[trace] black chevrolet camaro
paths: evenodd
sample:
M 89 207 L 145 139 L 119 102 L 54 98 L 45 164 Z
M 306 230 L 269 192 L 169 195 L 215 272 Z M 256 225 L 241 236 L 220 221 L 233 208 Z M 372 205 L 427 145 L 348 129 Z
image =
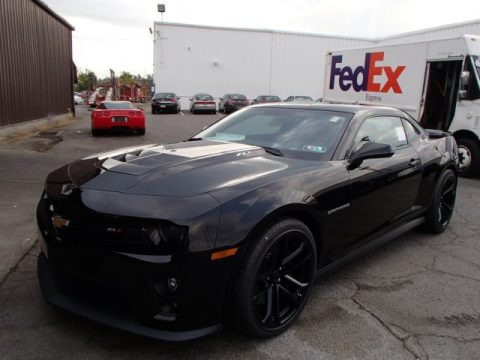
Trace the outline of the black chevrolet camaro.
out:
M 417 226 L 433 233 L 442 232 L 449 223 L 455 202 L 458 154 L 454 138 L 448 133 L 422 129 L 409 115 L 393 108 L 318 104 L 267 104 L 248 107 L 222 119 L 186 141 L 167 145 L 148 145 L 122 149 L 78 160 L 56 170 L 49 175 L 37 209 L 37 221 L 43 238 L 38 263 L 38 274 L 44 297 L 48 303 L 104 324 L 153 338 L 175 341 L 191 339 L 217 331 L 227 324 L 257 337 L 269 337 L 279 334 L 291 325 L 304 308 L 315 280 L 368 251 Z

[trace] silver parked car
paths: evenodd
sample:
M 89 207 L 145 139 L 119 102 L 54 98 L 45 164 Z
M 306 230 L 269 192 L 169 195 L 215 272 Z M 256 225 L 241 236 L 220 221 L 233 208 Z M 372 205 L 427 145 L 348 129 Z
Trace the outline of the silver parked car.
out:
M 194 114 L 198 112 L 205 112 L 215 114 L 216 112 L 216 104 L 213 97 L 209 94 L 203 93 L 198 93 L 200 94 L 196 94 L 189 100 L 191 101 L 190 110 L 192 114 Z

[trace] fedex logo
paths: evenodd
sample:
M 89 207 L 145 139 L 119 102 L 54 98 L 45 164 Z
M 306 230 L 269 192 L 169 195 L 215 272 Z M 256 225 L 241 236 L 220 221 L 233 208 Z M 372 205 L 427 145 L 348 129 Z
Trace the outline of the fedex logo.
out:
M 376 63 L 383 61 L 384 57 L 384 52 L 375 52 L 371 53 L 366 53 L 364 66 L 358 66 L 353 70 L 350 66 L 341 67 L 339 66 L 342 62 L 343 55 L 338 55 L 332 56 L 332 59 L 329 88 L 333 90 L 337 76 L 339 85 L 342 91 L 348 91 L 351 87 L 356 92 L 364 91 L 385 93 L 392 91 L 395 93 L 403 93 L 398 80 L 403 71 L 405 70 L 406 66 L 399 66 L 395 68 L 388 66 L 381 66 Z M 387 81 L 382 85 L 377 78 L 383 74 L 387 77 Z M 359 80 L 360 73 L 362 75 Z

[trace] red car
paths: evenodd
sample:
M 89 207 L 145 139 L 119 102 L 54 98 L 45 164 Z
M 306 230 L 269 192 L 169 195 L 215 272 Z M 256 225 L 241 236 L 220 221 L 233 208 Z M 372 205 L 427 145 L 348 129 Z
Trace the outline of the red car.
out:
M 103 101 L 92 113 L 92 135 L 94 136 L 98 135 L 100 131 L 104 130 L 121 129 L 128 129 L 135 130 L 138 135 L 145 135 L 145 114 L 143 110 L 135 108 L 131 102 L 127 101 Z

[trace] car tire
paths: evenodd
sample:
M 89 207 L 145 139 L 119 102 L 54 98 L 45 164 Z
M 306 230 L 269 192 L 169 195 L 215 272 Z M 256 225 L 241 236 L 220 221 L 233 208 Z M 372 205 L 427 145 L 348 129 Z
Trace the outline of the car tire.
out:
M 191 112 L 193 114 L 195 114 L 196 113 L 194 109 L 192 107 Z
M 96 129 L 93 129 L 92 127 L 91 133 L 93 134 L 91 135 L 95 137 L 100 135 L 100 131 Z
M 457 142 L 459 153 L 460 160 L 459 169 L 459 175 L 466 177 L 477 177 L 480 173 L 480 146 L 475 140 L 467 138 L 459 138 Z M 461 163 L 466 161 L 466 164 Z
M 151 114 L 156 114 L 157 113 L 155 109 L 153 107 L 151 112 L 153 113 Z
M 145 135 L 145 129 L 139 129 L 136 131 L 137 135 L 143 135 L 141 136 Z
M 315 277 L 316 261 L 316 247 L 312 233 L 306 225 L 297 219 L 285 218 L 267 227 L 251 240 L 251 246 L 247 249 L 235 280 L 231 298 L 232 310 L 231 315 L 232 325 L 241 331 L 255 337 L 266 338 L 275 336 L 286 330 L 295 320 L 304 308 L 312 289 Z
M 437 182 L 430 207 L 426 215 L 426 220 L 424 224 L 424 230 L 428 231 L 428 232 L 437 234 L 443 232 L 447 227 L 452 216 L 455 202 L 457 182 L 457 178 L 455 174 L 451 169 L 446 169 L 440 176 Z

